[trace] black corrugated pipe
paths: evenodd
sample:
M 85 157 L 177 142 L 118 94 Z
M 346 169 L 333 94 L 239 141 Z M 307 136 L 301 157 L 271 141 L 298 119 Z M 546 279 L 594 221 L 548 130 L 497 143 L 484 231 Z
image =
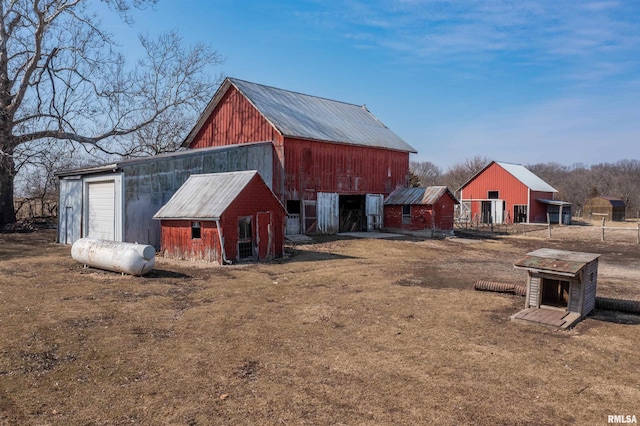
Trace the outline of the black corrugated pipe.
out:
M 629 313 L 636 314 L 640 314 L 640 301 L 617 299 L 600 297 L 596 297 L 595 304 L 596 309 L 609 310 Z

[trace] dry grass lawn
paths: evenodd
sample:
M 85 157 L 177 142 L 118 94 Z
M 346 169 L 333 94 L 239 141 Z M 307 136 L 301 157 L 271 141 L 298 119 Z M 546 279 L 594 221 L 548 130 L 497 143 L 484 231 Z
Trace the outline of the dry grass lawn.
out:
M 546 230 L 524 238 L 517 236 L 484 239 L 394 240 L 327 238 L 289 248 L 290 257 L 270 263 L 216 268 L 159 258 L 155 270 L 143 278 L 84 268 L 70 258 L 70 247 L 54 244 L 52 231 L 0 235 L 0 425 L 227 424 L 297 425 L 301 424 L 580 425 L 607 425 L 607 415 L 640 415 L 640 317 L 598 312 L 567 332 L 513 322 L 508 319 L 525 305 L 522 297 L 472 290 L 475 279 L 524 283 L 525 272 L 513 269 L 513 262 L 532 249 L 550 247 L 601 253 L 598 291 L 601 296 L 640 299 L 640 249 L 633 233 L 602 243 L 594 226 L 557 228 L 552 239 L 544 238 Z

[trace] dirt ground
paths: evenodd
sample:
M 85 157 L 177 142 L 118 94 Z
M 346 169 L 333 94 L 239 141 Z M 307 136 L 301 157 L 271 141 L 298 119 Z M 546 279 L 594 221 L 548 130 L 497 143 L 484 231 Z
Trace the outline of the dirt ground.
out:
M 524 307 L 523 297 L 472 290 L 476 279 L 524 284 L 526 273 L 515 269 L 512 263 L 531 250 L 546 247 L 600 253 L 598 295 L 640 300 L 640 247 L 633 232 L 620 231 L 601 243 L 599 227 L 586 225 L 554 228 L 551 240 L 544 229 L 513 236 L 470 236 L 437 240 L 405 238 L 391 240 L 330 237 L 288 248 L 288 257 L 271 263 L 217 267 L 158 258 L 155 270 L 142 278 L 85 268 L 71 259 L 69 247 L 55 244 L 52 230 L 25 234 L 0 234 L 0 425 L 207 424 L 297 425 L 301 424 L 578 425 L 607 425 L 608 415 L 640 415 L 640 317 L 599 311 L 567 332 L 509 321 L 509 317 Z

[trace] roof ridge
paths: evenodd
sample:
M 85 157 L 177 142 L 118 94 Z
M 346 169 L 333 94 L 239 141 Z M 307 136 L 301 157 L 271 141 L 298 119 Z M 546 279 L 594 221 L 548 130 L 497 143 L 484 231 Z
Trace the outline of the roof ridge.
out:
M 291 90 L 281 88 L 269 85 L 253 82 L 233 77 L 226 77 L 232 82 L 237 81 L 254 85 L 260 86 L 268 89 L 280 91 L 302 96 L 320 99 L 332 102 L 339 103 L 356 107 L 361 108 L 368 112 L 375 118 L 379 121 L 366 107 L 363 103 L 362 105 L 357 104 L 329 98 L 321 96 L 318 96 Z

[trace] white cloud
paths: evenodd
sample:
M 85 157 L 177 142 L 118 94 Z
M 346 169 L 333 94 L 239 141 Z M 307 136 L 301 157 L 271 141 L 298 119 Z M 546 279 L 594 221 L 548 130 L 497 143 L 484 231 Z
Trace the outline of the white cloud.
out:
M 577 69 L 590 68 L 615 70 L 621 54 L 634 59 L 625 63 L 613 75 L 640 68 L 640 27 L 637 23 L 640 13 L 640 4 L 634 0 L 577 2 L 557 0 L 528 0 L 516 2 L 509 0 L 470 0 L 466 1 L 422 0 L 374 1 L 350 0 L 328 15 L 334 24 L 342 22 L 350 38 L 367 39 L 369 44 L 400 54 L 404 59 L 439 64 L 482 62 L 488 67 L 495 61 L 503 60 L 502 56 L 517 56 L 529 66 L 537 65 L 566 67 L 559 77 L 570 75 Z M 591 73 L 594 79 L 609 77 L 610 73 Z

